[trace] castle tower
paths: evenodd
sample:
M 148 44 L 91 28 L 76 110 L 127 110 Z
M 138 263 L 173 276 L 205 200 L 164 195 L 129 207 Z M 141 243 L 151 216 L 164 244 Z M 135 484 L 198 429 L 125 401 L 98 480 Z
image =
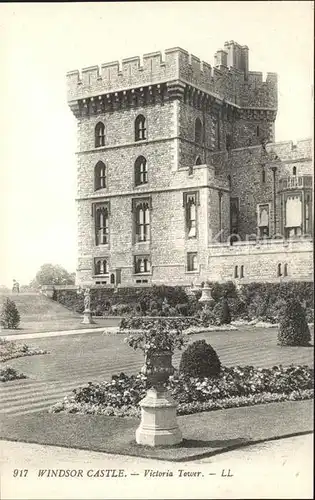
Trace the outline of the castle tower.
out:
M 206 278 L 208 271 L 208 245 L 213 234 L 229 235 L 230 229 L 230 209 L 229 150 L 274 141 L 274 123 L 277 111 L 277 76 L 270 72 L 264 82 L 261 73 L 248 71 L 248 48 L 232 41 L 225 44 L 224 49 L 216 53 L 214 68 L 180 48 L 167 49 L 163 57 L 160 52 L 143 55 L 141 63 L 139 57 L 123 59 L 121 65 L 117 61 L 67 73 L 68 103 L 77 120 L 79 141 L 78 162 L 78 257 L 77 282 L 110 285 L 128 285 L 172 282 L 185 285 Z

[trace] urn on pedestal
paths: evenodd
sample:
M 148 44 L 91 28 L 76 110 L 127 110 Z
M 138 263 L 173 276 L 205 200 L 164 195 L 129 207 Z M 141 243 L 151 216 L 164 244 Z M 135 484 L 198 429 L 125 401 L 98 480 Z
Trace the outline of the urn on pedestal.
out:
M 182 441 L 182 435 L 177 422 L 176 415 L 176 404 L 175 402 L 165 387 L 170 375 L 174 374 L 174 369 L 172 365 L 172 358 L 175 348 L 182 348 L 185 342 L 182 331 L 178 329 L 170 330 L 165 320 L 160 319 L 153 321 L 147 330 L 131 335 L 127 339 L 127 343 L 136 350 L 138 348 L 144 351 L 145 357 L 145 363 L 141 371 L 146 377 L 148 390 L 144 399 L 139 403 L 141 408 L 141 422 L 136 432 L 136 440 L 138 444 L 150 446 L 170 446 L 178 444 Z

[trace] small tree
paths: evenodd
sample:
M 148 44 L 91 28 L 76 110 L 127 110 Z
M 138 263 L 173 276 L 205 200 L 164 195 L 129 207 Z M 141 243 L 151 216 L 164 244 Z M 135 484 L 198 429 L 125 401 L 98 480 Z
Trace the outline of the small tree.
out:
M 220 325 L 229 324 L 231 323 L 231 316 L 228 301 L 226 297 L 223 297 L 220 301 L 218 305 L 219 310 L 218 313 L 219 313 L 218 318 Z
M 283 309 L 281 313 L 278 334 L 278 342 L 280 345 L 297 346 L 304 346 L 309 344 L 311 337 L 304 310 L 299 302 L 294 299 L 289 299 Z
M 1 316 L 1 325 L 5 328 L 11 329 L 15 329 L 19 326 L 20 320 L 20 315 L 16 306 L 15 302 L 11 300 L 7 297 L 2 307 Z

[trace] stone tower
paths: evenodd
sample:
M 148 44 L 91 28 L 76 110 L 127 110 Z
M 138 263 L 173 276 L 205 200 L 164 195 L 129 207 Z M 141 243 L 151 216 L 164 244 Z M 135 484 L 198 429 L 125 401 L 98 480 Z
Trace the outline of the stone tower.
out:
M 224 50 L 216 51 L 214 67 L 180 48 L 166 49 L 164 56 L 159 52 L 131 58 L 82 69 L 67 73 L 68 103 L 77 120 L 79 144 L 77 155 L 78 169 L 78 253 L 77 282 L 110 285 L 129 285 L 157 283 L 187 284 L 207 277 L 209 270 L 209 246 L 213 233 L 220 232 L 222 239 L 231 233 L 231 216 L 230 209 L 233 172 L 230 160 L 232 151 L 274 142 L 274 126 L 277 110 L 277 75 L 269 72 L 264 82 L 261 73 L 249 71 L 248 48 L 231 41 L 225 43 Z

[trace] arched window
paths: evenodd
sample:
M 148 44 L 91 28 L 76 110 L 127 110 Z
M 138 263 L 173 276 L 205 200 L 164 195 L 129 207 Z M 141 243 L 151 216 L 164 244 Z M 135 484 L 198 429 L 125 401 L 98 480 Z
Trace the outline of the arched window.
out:
M 186 209 L 186 217 L 187 233 L 187 237 L 190 238 L 196 238 L 196 220 L 197 216 L 196 203 L 196 196 L 194 195 L 190 195 L 192 196 L 187 196 Z
M 201 165 L 202 164 L 200 156 L 197 156 L 195 163 L 195 165 Z
M 256 131 L 256 136 L 259 137 L 260 135 L 260 128 L 257 124 Z
M 142 156 L 140 156 L 136 159 L 135 164 L 135 184 L 136 186 L 140 185 L 145 184 L 148 182 L 148 176 L 147 163 L 146 159 Z
M 139 256 L 135 257 L 135 273 L 138 274 L 146 273 L 150 272 L 151 269 L 149 256 Z
M 96 190 L 101 189 L 106 187 L 106 169 L 105 164 L 101 161 L 99 161 L 96 165 L 94 171 L 94 189 Z
M 104 274 L 104 275 L 109 273 L 109 270 L 108 263 L 107 259 L 100 259 L 95 262 L 95 274 L 99 275 Z
M 282 276 L 281 263 L 279 263 L 277 267 L 277 276 L 280 277 Z
M 102 122 L 98 122 L 95 128 L 95 147 L 101 147 L 105 145 L 105 127 L 103 123 Z
M 238 266 L 235 266 L 234 271 L 234 278 L 238 278 Z
M 144 202 L 138 204 L 136 208 L 136 233 L 138 242 L 149 241 L 150 237 L 150 210 L 148 202 Z
M 135 141 L 145 140 L 146 138 L 146 120 L 144 116 L 140 114 L 141 115 L 138 115 L 135 121 Z
M 202 124 L 200 119 L 198 117 L 195 122 L 195 142 L 199 144 L 202 142 Z
M 292 171 L 294 177 L 295 175 L 296 177 L 297 171 L 296 166 L 293 167 L 293 173 Z
M 96 241 L 96 245 L 108 244 L 109 240 L 109 217 L 108 210 L 107 206 L 101 206 L 96 209 L 95 214 L 95 225 Z

